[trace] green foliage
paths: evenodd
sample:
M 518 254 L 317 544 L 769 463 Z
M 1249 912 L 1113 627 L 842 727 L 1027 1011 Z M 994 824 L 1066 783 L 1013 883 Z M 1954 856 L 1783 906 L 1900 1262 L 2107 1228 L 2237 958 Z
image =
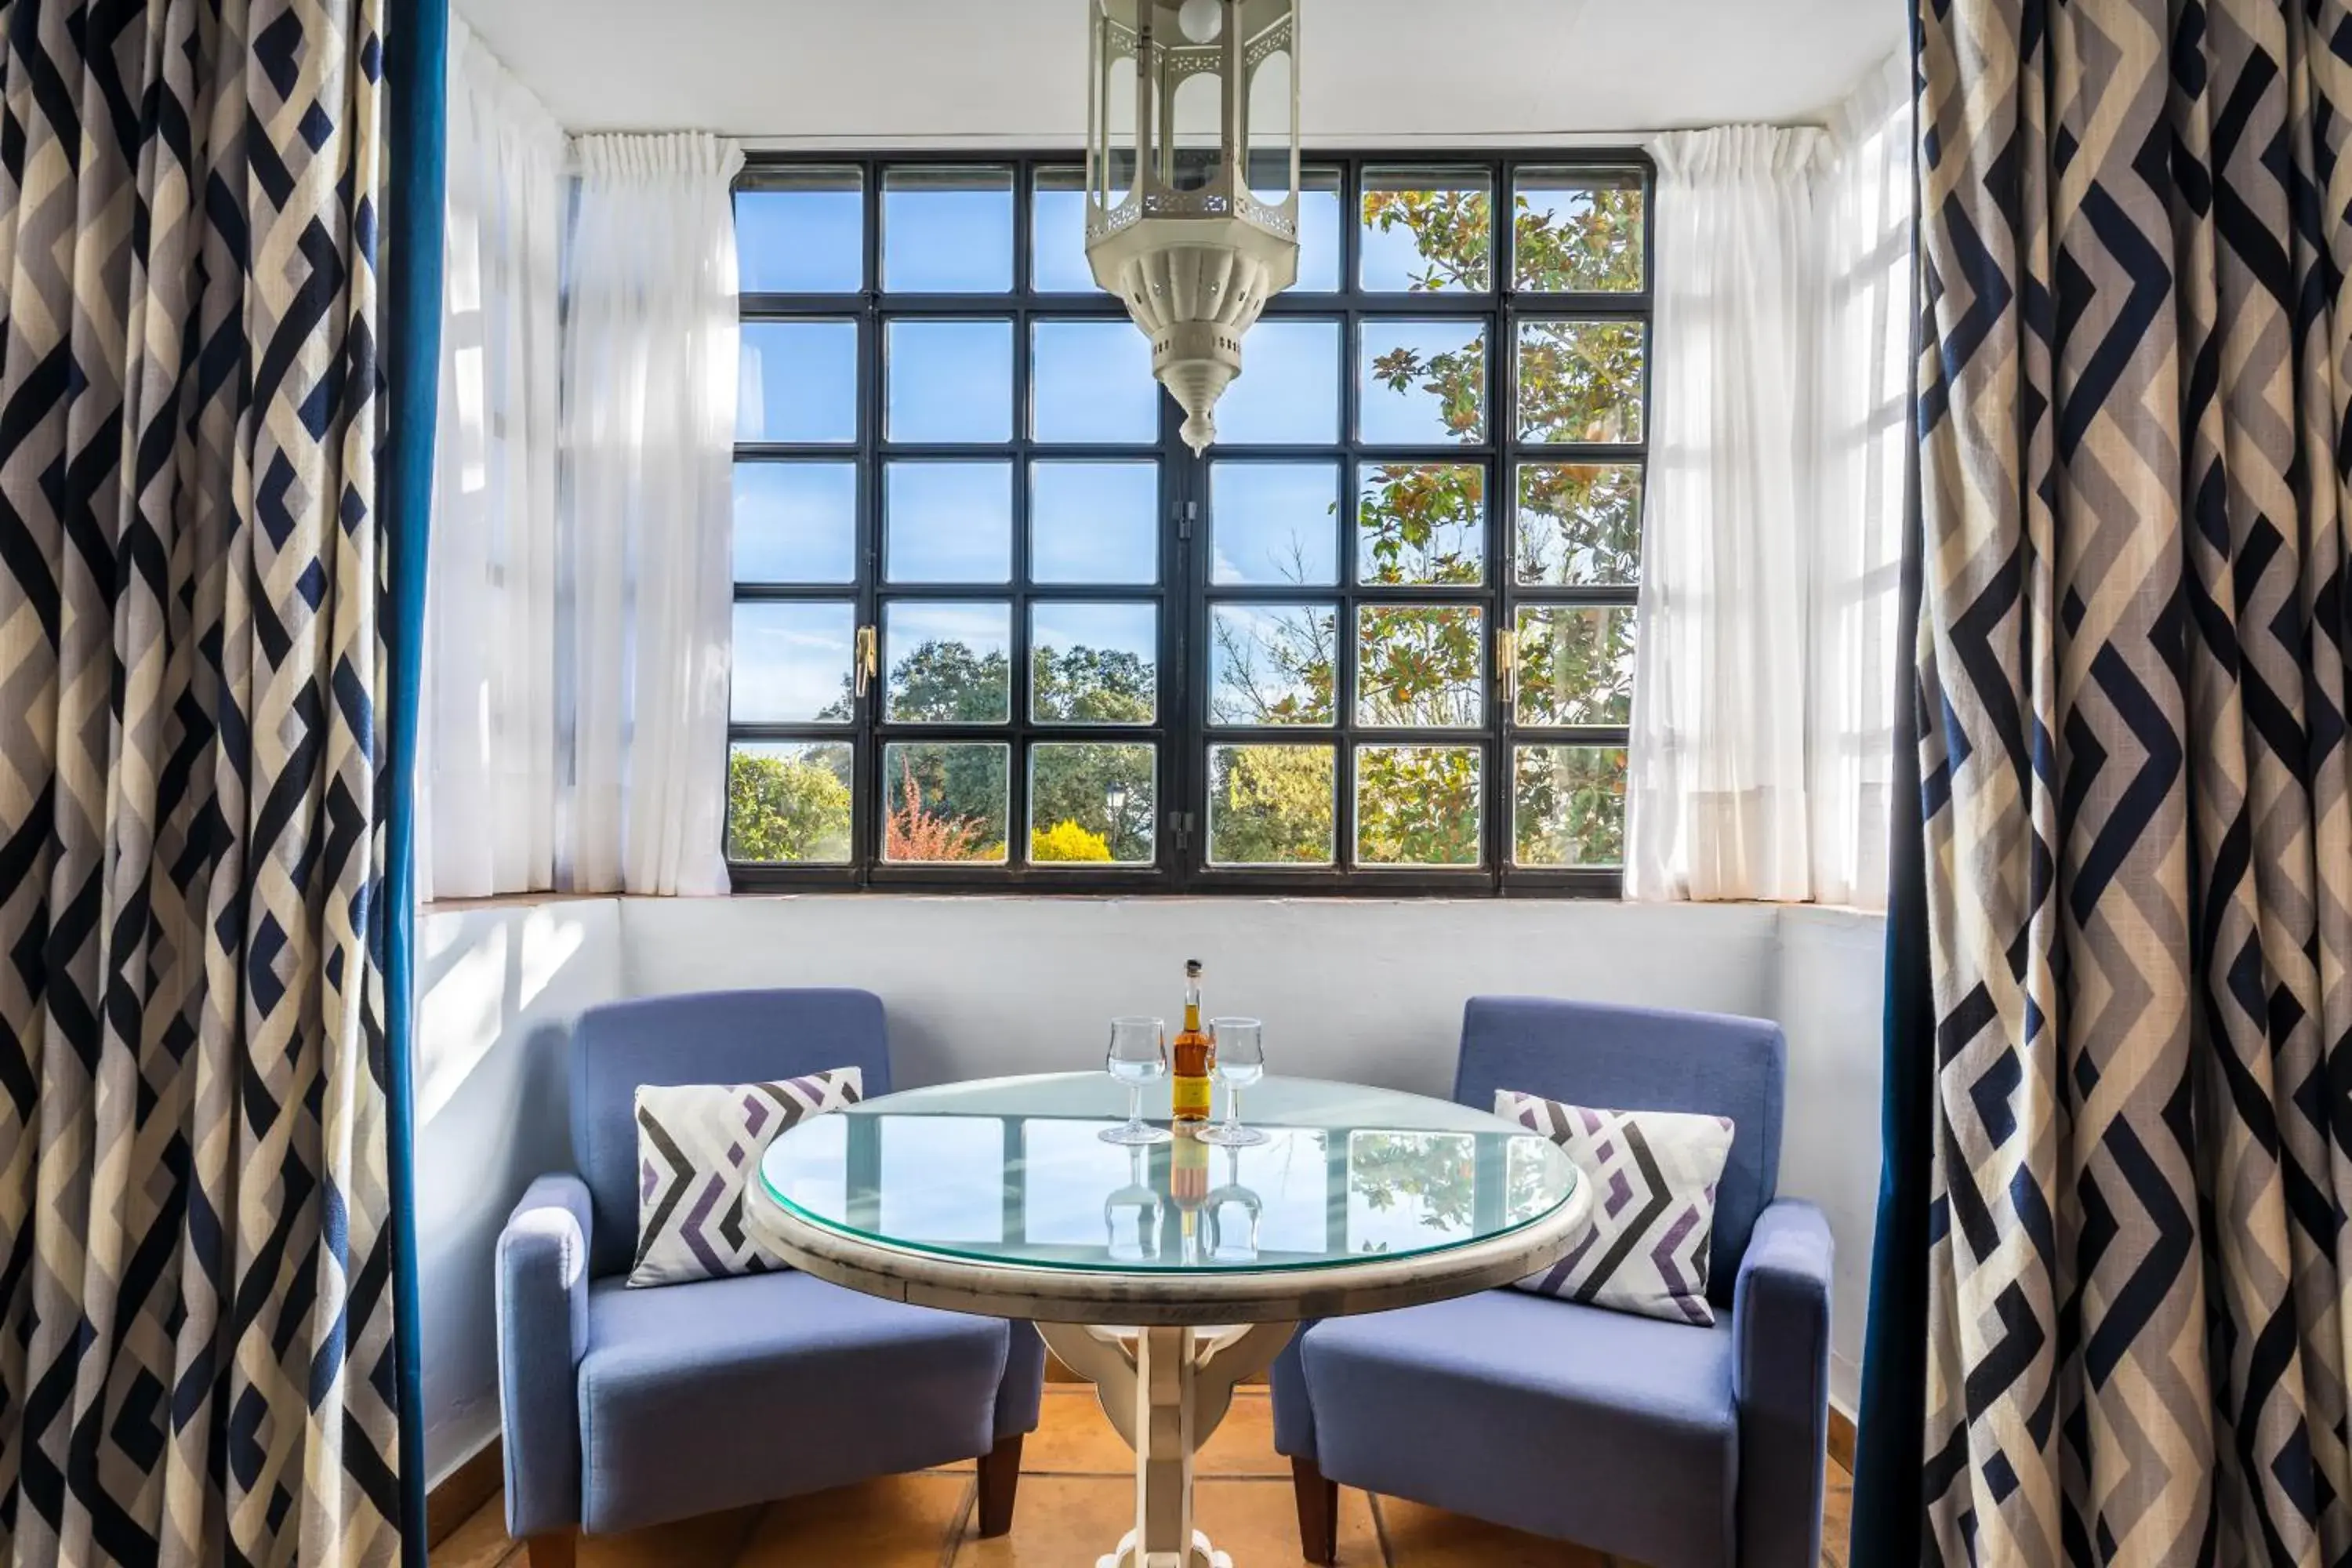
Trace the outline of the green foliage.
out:
M 1011 809 L 1009 752 L 1003 743 L 982 742 L 898 743 L 887 749 L 891 795 L 886 849 L 892 860 L 1003 860 Z M 1149 861 L 1155 839 L 1155 752 L 1151 745 L 1108 741 L 1039 746 L 1028 802 L 1031 822 L 1066 825 L 1101 845 L 1101 854 L 1043 854 L 1035 847 L 1051 834 L 1034 835 L 1032 859 Z M 990 725 L 1003 721 L 1011 665 L 1003 651 L 978 652 L 962 642 L 936 640 L 923 643 L 893 663 L 887 700 L 894 721 Z M 1156 706 L 1156 665 L 1130 651 L 1078 647 L 1036 650 L 1034 700 L 1039 715 L 1067 722 L 1149 723 Z M 1109 809 L 1115 791 L 1122 792 L 1118 821 Z
M 747 749 L 734 750 L 730 760 L 727 854 L 730 859 L 744 862 L 842 862 L 849 858 L 852 793 L 848 778 L 848 747 L 826 745 L 800 748 L 797 754 L 777 754 Z
M 1250 745 L 1216 748 L 1212 756 L 1210 854 L 1216 862 L 1229 865 L 1328 864 L 1332 858 L 1335 814 L 1333 751 L 1329 746 Z
M 1061 650 L 1043 647 L 1033 649 L 1034 680 L 1033 711 L 1037 720 L 1077 723 L 1145 724 L 1153 721 L 1156 704 L 1156 666 L 1144 657 L 1129 650 L 1092 648 L 1082 645 Z
M 1517 809 L 1515 825 L 1516 860 L 1522 865 L 1545 867 L 1613 866 L 1622 864 L 1626 753 L 1618 748 L 1559 745 L 1523 748 L 1517 765 L 1514 788 Z
M 1375 362 L 1373 374 L 1395 390 L 1421 389 L 1434 396 L 1454 437 L 1478 439 L 1487 418 L 1509 418 L 1531 439 L 1606 441 L 1638 438 L 1648 344 L 1640 321 L 1588 319 L 1523 322 L 1517 354 L 1517 407 L 1486 412 L 1488 346 L 1481 337 L 1448 353 L 1392 352 Z M 1518 528 L 1510 569 L 1528 584 L 1625 585 L 1638 581 L 1642 489 L 1638 469 L 1622 464 L 1527 463 L 1517 475 Z M 1362 582 L 1397 585 L 1483 581 L 1484 473 L 1467 464 L 1385 464 L 1369 469 L 1356 501 Z M 1368 612 L 1358 635 L 1359 720 L 1381 726 L 1479 725 L 1486 718 L 1486 628 L 1467 609 L 1409 606 Z M 1368 864 L 1476 864 L 1480 797 L 1474 749 L 1433 745 L 1365 749 L 1359 762 L 1358 858 Z M 1328 863 L 1332 814 L 1332 751 L 1304 745 L 1220 749 L 1211 767 L 1212 856 L 1221 863 Z M 1622 859 L 1623 752 L 1594 747 L 1528 747 L 1513 780 L 1514 837 L 1522 865 L 1610 865 Z M 1330 723 L 1336 675 L 1336 627 L 1321 610 L 1259 616 L 1256 637 L 1221 621 L 1216 629 L 1223 670 L 1211 713 L 1217 723 L 1277 726 Z M 1638 180 L 1569 196 L 1549 211 L 1515 200 L 1515 272 L 1519 288 L 1562 293 L 1633 292 L 1643 285 L 1642 196 Z M 1536 722 L 1622 724 L 1630 710 L 1631 615 L 1569 618 L 1521 647 L 1523 716 Z M 1491 278 L 1493 202 L 1481 190 L 1369 192 L 1364 221 L 1382 231 L 1410 233 L 1420 257 L 1412 287 L 1424 291 L 1486 289 Z
M 1479 862 L 1480 754 L 1475 747 L 1369 746 L 1359 752 L 1358 859 L 1365 864 L 1473 866 Z

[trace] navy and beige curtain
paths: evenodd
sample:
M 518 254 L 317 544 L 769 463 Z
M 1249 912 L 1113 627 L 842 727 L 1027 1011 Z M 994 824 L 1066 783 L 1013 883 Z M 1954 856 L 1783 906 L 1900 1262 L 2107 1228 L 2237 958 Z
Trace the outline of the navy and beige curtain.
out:
M 0 2 L 0 1559 L 12 1563 L 389 1563 L 401 1552 L 383 982 L 388 541 L 378 470 L 386 435 L 377 257 L 388 174 L 383 33 L 377 0 L 155 0 L 135 5 Z
M 1923 607 L 1918 676 L 1927 916 L 1935 1016 L 1928 1106 L 1923 1500 L 1906 1554 L 1949 1563 L 2339 1563 L 2352 1554 L 2352 1462 L 2347 1453 L 2347 1206 L 2352 1185 L 2352 771 L 2346 741 L 2347 516 L 2352 510 L 2352 243 L 2342 145 L 2352 111 L 2352 14 L 2337 0 L 1922 0 L 1916 15 L 1924 331 L 1920 389 Z

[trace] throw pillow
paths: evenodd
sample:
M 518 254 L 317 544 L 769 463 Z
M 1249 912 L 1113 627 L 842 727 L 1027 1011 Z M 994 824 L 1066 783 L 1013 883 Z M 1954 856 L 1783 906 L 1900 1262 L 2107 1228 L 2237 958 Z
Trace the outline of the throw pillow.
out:
M 1517 1288 L 1539 1294 L 1681 1322 L 1712 1326 L 1716 1317 L 1706 1296 L 1717 1189 L 1735 1133 L 1731 1119 L 1704 1114 L 1594 1110 L 1508 1090 L 1496 1092 L 1496 1113 L 1544 1135 L 1561 1147 L 1593 1189 L 1591 1229 L 1572 1250 L 1545 1272 L 1517 1282 Z
M 850 1067 L 778 1082 L 735 1085 L 640 1086 L 635 1099 L 641 1177 L 637 1257 L 625 1284 L 633 1289 L 772 1271 L 786 1266 L 746 1231 L 743 1210 L 744 1189 L 774 1136 L 804 1119 L 855 1104 L 862 1096 L 862 1069 Z

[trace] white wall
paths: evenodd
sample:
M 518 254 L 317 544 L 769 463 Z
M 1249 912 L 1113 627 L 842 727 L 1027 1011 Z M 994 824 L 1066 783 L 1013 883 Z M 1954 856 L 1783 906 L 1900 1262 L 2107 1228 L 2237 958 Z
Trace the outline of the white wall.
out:
M 1789 1043 L 1789 1076 L 1780 1190 L 1820 1204 L 1829 1219 L 1839 1249 L 1833 1287 L 1832 1396 L 1849 1415 L 1856 1408 L 1880 1167 L 1885 919 L 1878 914 L 1792 907 L 1780 910 L 1773 1000 L 1763 1012 L 1781 1023 Z
M 436 1482 L 499 1431 L 492 1263 L 496 1238 L 509 1212 L 533 1177 L 571 1163 L 564 1054 L 570 1024 L 582 1009 L 620 995 L 620 910 L 613 900 L 594 900 L 425 914 L 418 922 L 417 1089 L 415 1160 L 423 1387 L 428 1476 Z
M 1276 1069 L 1444 1095 L 1450 1089 L 1464 1000 L 1476 994 L 1547 994 L 1775 1016 L 1790 1037 L 1790 1093 L 1780 1190 L 1823 1205 L 1839 1241 L 1832 1394 L 1850 1410 L 1855 1395 L 1876 1181 L 1881 920 L 1863 913 L 1796 908 L 1521 901 L 817 898 L 593 900 L 426 915 L 419 1183 L 425 1291 L 428 1460 L 436 1477 L 467 1456 L 497 1424 L 489 1269 L 497 1228 L 531 1175 L 566 1163 L 568 1113 L 557 1057 L 562 1026 L 584 1007 L 616 996 L 804 983 L 872 988 L 888 1005 L 898 1086 L 1092 1065 L 1104 1020 L 1118 1012 L 1172 1009 L 1184 958 L 1205 962 L 1211 1010 L 1264 1016 Z

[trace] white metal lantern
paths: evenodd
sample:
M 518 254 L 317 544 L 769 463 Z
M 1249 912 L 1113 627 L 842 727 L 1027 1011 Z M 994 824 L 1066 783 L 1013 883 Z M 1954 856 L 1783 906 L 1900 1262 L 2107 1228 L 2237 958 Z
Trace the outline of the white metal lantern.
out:
M 1213 405 L 1242 370 L 1242 340 L 1269 299 L 1297 278 L 1299 154 L 1297 79 L 1297 0 L 1091 0 L 1094 11 L 1088 157 L 1087 253 L 1096 280 L 1121 300 L 1152 343 L 1154 374 L 1186 411 L 1182 437 L 1198 453 L 1214 440 Z

